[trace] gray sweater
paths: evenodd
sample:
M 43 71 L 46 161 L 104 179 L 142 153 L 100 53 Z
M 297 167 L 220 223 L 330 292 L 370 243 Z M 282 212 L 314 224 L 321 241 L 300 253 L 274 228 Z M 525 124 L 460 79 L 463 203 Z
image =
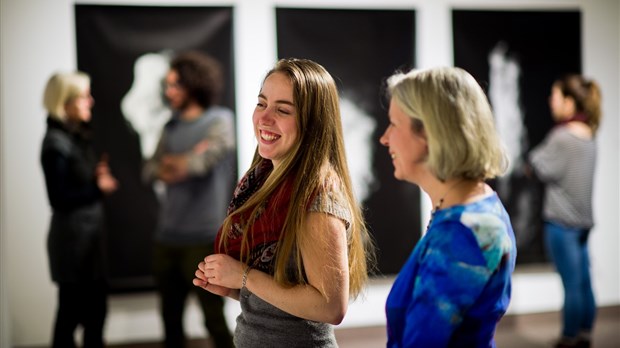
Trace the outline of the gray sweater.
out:
M 588 229 L 593 226 L 592 200 L 593 182 L 596 159 L 596 142 L 592 139 L 585 139 L 578 137 L 569 131 L 566 127 L 559 126 L 554 128 L 543 142 L 530 152 L 529 160 L 538 178 L 546 184 L 543 213 L 543 219 L 549 220 L 573 227 Z
M 227 207 L 232 196 L 235 180 L 235 144 L 233 112 L 225 107 L 211 107 L 205 111 L 203 115 L 191 121 L 185 121 L 175 116 L 165 125 L 157 148 L 152 158 L 145 164 L 143 174 L 146 181 L 155 181 L 162 156 L 166 154 L 189 154 L 188 168 L 189 176 L 186 180 L 174 184 L 166 185 L 165 195 L 161 203 L 158 228 L 156 235 L 157 241 L 169 244 L 183 245 L 212 243 L 225 216 Z M 207 140 L 206 150 L 195 152 L 195 145 Z

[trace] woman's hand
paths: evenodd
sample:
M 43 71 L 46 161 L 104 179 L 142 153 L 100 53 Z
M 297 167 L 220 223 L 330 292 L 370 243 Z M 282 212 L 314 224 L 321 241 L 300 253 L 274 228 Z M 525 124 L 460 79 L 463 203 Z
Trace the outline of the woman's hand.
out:
M 101 191 L 105 194 L 110 194 L 118 189 L 118 183 L 115 177 L 111 173 L 108 163 L 108 154 L 103 154 L 100 160 L 97 164 L 96 168 L 95 173 L 97 180 L 97 185 Z
M 198 268 L 195 273 L 196 278 L 193 280 L 193 284 L 206 290 L 218 295 L 223 296 L 235 297 L 234 290 L 242 288 L 242 280 L 245 265 L 229 256 L 225 254 L 213 254 L 206 257 L 203 261 L 199 263 Z
M 349 299 L 349 275 L 346 227 L 343 221 L 333 216 L 324 213 L 312 212 L 308 216 L 300 249 L 305 273 L 307 278 L 307 283 L 293 286 L 284 286 L 277 283 L 272 276 L 257 269 L 247 272 L 246 289 L 264 301 L 290 314 L 300 318 L 337 325 L 341 323 L 346 313 Z M 228 262 L 230 257 L 223 255 L 211 255 L 206 258 L 206 276 L 214 276 L 213 283 L 237 289 L 241 287 L 244 265 L 236 261 Z M 224 276 L 218 272 L 227 269 Z M 207 278 L 210 284 L 212 278 Z

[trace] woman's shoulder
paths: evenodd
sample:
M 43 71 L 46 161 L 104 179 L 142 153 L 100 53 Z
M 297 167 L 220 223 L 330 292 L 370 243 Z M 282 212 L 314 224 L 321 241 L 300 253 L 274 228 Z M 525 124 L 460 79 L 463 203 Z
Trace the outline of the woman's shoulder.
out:
M 454 215 L 453 220 L 457 220 L 466 227 L 475 231 L 503 231 L 507 230 L 506 211 L 496 192 L 492 192 L 483 198 L 477 201 L 467 204 L 461 206 Z
M 514 254 L 515 245 L 514 234 L 511 225 L 504 208 L 496 194 L 480 202 L 482 206 L 480 209 L 473 209 L 470 211 L 465 211 L 461 216 L 460 221 L 471 230 L 487 262 L 487 266 L 492 270 L 497 267 L 504 255 Z
M 309 211 L 314 212 L 321 212 L 329 214 L 344 220 L 348 228 L 351 221 L 351 209 L 347 200 L 342 180 L 335 170 L 330 165 L 323 168 L 323 174 L 315 195 L 311 203 Z
M 591 128 L 586 124 L 582 122 L 570 122 L 565 127 L 569 133 L 573 136 L 582 140 L 586 140 L 587 141 L 593 139 L 593 133 Z
M 447 212 L 442 215 L 444 226 L 450 225 L 452 226 L 447 233 L 451 232 L 460 235 L 465 231 L 470 231 L 473 239 L 482 253 L 490 269 L 495 269 L 500 261 L 503 255 L 511 253 L 514 248 L 514 241 L 512 228 L 509 221 L 506 216 L 506 212 L 497 195 L 493 194 L 479 201 L 466 205 L 454 207 L 452 212 Z
M 553 141 L 557 143 L 573 143 L 577 141 L 587 141 L 592 140 L 592 133 L 590 128 L 586 125 L 580 122 L 572 122 L 570 123 L 556 126 L 549 132 L 548 139 L 549 141 Z
M 325 191 L 337 191 L 339 192 L 343 190 L 343 186 L 342 179 L 335 169 L 331 164 L 323 166 L 322 171 L 321 180 L 319 189 Z
M 55 151 L 63 153 L 69 153 L 74 145 L 72 138 L 69 133 L 60 128 L 52 127 L 48 127 L 43 140 L 42 147 L 43 152 L 51 151 Z

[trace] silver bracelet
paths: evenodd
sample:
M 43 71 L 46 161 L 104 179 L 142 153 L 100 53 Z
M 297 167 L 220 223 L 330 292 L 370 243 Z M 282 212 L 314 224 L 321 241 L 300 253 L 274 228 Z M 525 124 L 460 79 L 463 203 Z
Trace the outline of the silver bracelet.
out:
M 247 279 L 249 271 L 251 270 L 251 266 L 247 266 L 244 271 L 243 275 L 242 276 L 242 287 L 240 288 L 245 288 L 246 286 Z

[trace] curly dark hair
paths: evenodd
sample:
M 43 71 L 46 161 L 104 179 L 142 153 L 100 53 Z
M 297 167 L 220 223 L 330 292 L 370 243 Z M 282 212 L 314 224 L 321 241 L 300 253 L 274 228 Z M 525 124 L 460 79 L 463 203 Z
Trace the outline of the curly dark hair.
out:
M 203 107 L 206 108 L 218 103 L 221 96 L 224 84 L 222 68 L 219 62 L 212 57 L 204 53 L 196 51 L 188 51 L 179 53 L 171 62 L 170 68 L 178 73 L 181 86 L 186 90 L 190 98 L 192 98 Z

